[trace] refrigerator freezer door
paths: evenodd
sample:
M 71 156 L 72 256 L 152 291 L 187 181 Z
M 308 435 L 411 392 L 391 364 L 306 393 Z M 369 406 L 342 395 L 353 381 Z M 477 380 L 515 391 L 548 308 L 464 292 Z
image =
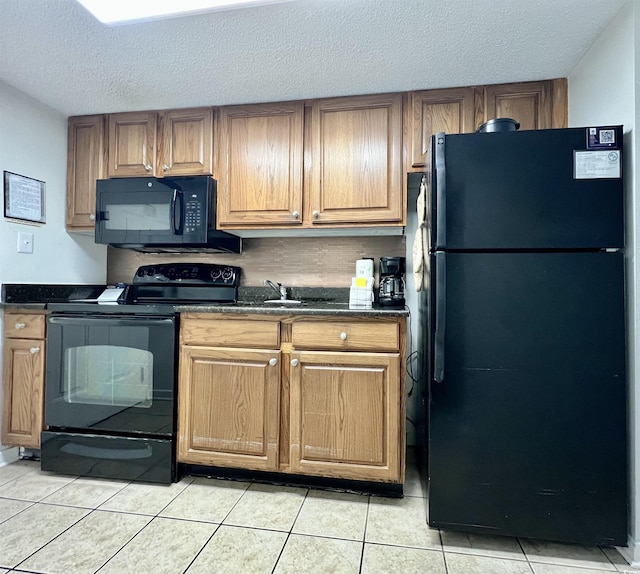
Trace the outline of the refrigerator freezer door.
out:
M 436 166 L 432 178 L 432 211 L 433 215 L 432 242 L 435 250 L 482 250 L 503 249 L 510 250 L 619 248 L 624 246 L 623 203 L 622 178 L 574 179 L 574 150 L 584 150 L 586 146 L 586 128 L 451 135 L 438 134 L 432 138 L 432 165 Z M 620 127 L 617 141 L 622 141 Z
M 587 544 L 626 545 L 627 521 L 626 412 L 623 256 L 618 253 L 448 253 L 446 257 L 446 320 L 444 374 L 440 383 L 434 382 L 431 372 L 429 416 L 429 522 L 430 526 Z M 439 293 L 431 300 L 434 308 Z

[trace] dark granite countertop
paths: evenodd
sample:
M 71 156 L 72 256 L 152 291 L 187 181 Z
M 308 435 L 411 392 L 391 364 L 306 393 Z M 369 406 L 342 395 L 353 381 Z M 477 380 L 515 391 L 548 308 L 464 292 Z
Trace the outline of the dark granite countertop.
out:
M 339 288 L 292 288 L 291 299 L 303 301 L 299 304 L 265 303 L 265 299 L 270 299 L 273 293 L 263 287 L 239 287 L 238 302 L 230 304 L 214 303 L 183 304 L 167 305 L 174 312 L 225 313 L 233 314 L 306 315 L 324 315 L 378 317 L 409 316 L 408 307 L 399 308 L 376 306 L 370 309 L 348 307 L 349 289 Z M 47 309 L 49 304 L 65 303 L 75 300 L 94 299 L 101 293 L 106 285 L 51 285 L 29 284 L 3 284 L 0 303 L 1 309 L 25 309 L 42 310 Z M 99 313 L 97 306 L 85 305 L 84 311 L 92 309 Z M 110 307 L 110 312 L 117 312 L 118 305 Z
M 361 308 L 350 308 L 348 302 L 330 301 L 311 301 L 300 304 L 276 304 L 248 301 L 240 302 L 231 305 L 213 304 L 177 305 L 173 308 L 178 312 L 215 313 L 244 314 L 293 315 L 321 315 L 378 317 L 409 316 L 408 307 L 398 308 L 375 306 L 369 309 Z

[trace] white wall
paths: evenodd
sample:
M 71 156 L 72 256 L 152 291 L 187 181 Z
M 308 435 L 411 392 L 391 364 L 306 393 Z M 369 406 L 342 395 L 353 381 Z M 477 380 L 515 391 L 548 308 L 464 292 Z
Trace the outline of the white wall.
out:
M 627 321 L 628 325 L 628 374 L 629 398 L 628 419 L 630 443 L 630 508 L 629 547 L 621 551 L 635 566 L 640 564 L 640 291 L 640 234 L 636 228 L 640 223 L 640 187 L 638 183 L 637 168 L 640 164 L 640 139 L 637 130 L 640 125 L 640 59 L 635 56 L 640 50 L 640 6 L 633 0 L 629 0 L 614 20 L 568 77 L 569 101 L 569 126 L 624 124 L 624 151 L 623 164 L 626 206 Z
M 46 223 L 41 225 L 29 225 L 0 218 L 0 283 L 104 283 L 106 276 L 106 247 L 95 245 L 92 237 L 66 234 L 65 228 L 67 137 L 67 121 L 63 115 L 5 84 L 0 81 L 0 178 L 6 170 L 46 182 Z M 34 254 L 16 253 L 18 231 L 33 233 Z M 9 455 L 0 445 L 0 466 Z

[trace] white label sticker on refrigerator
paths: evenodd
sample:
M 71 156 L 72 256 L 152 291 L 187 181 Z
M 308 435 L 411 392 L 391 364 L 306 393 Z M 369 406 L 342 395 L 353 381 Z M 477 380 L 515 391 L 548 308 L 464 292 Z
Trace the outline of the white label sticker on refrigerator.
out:
M 609 150 L 607 151 L 574 151 L 574 179 L 580 179 L 621 178 L 621 153 L 617 150 Z

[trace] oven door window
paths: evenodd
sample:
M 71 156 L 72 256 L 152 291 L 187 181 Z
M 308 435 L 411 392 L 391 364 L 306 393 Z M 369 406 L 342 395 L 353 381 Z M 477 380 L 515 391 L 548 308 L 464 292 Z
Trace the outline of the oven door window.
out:
M 153 391 L 153 355 L 151 351 L 114 345 L 90 345 L 65 349 L 64 370 L 64 400 L 71 403 L 147 408 L 152 407 Z
M 166 436 L 171 436 L 175 429 L 174 411 L 175 407 L 176 364 L 175 357 L 176 317 L 100 315 L 96 314 L 87 316 L 53 315 L 48 318 L 45 393 L 45 424 L 54 429 L 70 429 Z

